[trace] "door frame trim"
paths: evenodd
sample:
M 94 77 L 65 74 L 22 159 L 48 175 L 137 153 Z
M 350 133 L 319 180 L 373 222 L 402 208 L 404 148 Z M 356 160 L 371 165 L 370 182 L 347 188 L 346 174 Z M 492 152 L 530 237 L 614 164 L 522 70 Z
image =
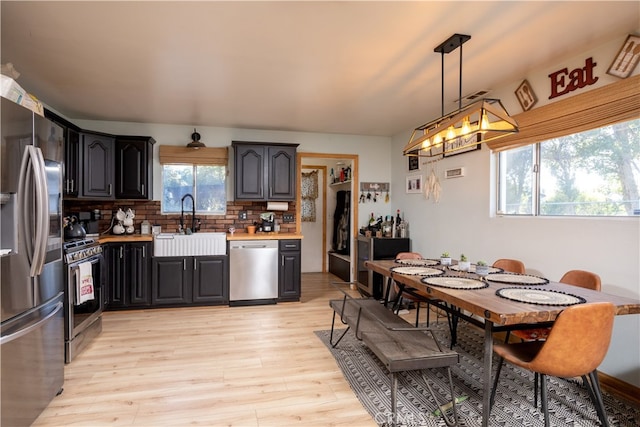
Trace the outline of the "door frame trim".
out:
M 350 246 L 350 271 L 351 281 L 355 281 L 356 273 L 356 260 L 355 255 L 356 250 L 354 245 L 357 241 L 358 231 L 358 204 L 355 198 L 359 187 L 358 174 L 358 166 L 359 156 L 355 154 L 323 153 L 298 152 L 297 151 L 296 182 L 297 187 L 296 196 L 296 232 L 301 234 L 301 217 L 300 213 L 301 205 L 301 183 L 302 163 L 305 158 L 308 163 L 312 159 L 331 159 L 350 160 L 352 169 L 351 189 L 351 197 L 350 201 L 351 213 L 351 223 Z M 323 253 L 326 254 L 326 247 L 323 241 Z M 326 262 L 323 255 L 323 264 Z

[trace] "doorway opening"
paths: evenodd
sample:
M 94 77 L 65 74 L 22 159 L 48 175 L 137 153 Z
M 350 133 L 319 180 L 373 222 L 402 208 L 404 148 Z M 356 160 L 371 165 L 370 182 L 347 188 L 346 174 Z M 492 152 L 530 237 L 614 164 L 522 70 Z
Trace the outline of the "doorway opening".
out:
M 302 248 L 302 272 L 331 272 L 346 281 L 355 281 L 357 257 L 356 251 L 358 216 L 357 192 L 358 184 L 358 155 L 346 154 L 297 152 L 297 180 L 298 188 L 296 204 L 296 228 L 305 236 Z M 302 174 L 308 174 L 318 170 L 318 194 L 315 200 L 315 221 L 303 221 Z

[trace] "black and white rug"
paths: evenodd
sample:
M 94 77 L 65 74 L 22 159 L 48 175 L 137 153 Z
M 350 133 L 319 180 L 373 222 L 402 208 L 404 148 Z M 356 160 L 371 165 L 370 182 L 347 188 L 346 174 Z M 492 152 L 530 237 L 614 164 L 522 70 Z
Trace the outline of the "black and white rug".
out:
M 400 425 L 409 427 L 418 426 L 445 426 L 443 418 L 432 414 L 436 409 L 451 398 L 445 370 L 435 369 L 426 373 L 434 391 L 442 397 L 437 404 L 430 396 L 418 371 L 398 374 L 397 414 L 390 414 L 390 378 L 388 372 L 374 354 L 349 331 L 336 348 L 331 348 L 329 341 L 330 330 L 315 332 L 333 355 L 359 400 L 379 425 L 391 424 L 394 419 Z M 452 368 L 452 372 L 456 397 L 463 400 L 457 406 L 459 426 L 481 426 L 482 411 L 482 372 L 483 332 L 461 321 L 458 328 L 458 344 L 453 348 L 460 354 L 460 362 Z M 534 406 L 533 373 L 505 363 L 502 370 L 500 383 L 491 415 L 490 426 L 545 426 L 540 401 L 538 410 Z M 547 382 L 551 426 L 600 426 L 596 411 L 587 391 L 580 380 L 565 380 L 550 377 Z M 603 392 L 603 398 L 610 426 L 636 427 L 640 425 L 640 407 Z M 448 345 L 449 335 L 446 323 L 432 324 L 440 343 Z

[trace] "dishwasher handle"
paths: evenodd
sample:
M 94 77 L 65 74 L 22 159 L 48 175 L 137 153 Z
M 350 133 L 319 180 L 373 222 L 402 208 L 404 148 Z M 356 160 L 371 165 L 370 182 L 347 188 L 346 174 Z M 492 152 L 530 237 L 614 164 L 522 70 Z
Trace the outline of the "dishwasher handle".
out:
M 250 244 L 248 245 L 244 245 L 240 246 L 240 248 L 245 249 L 261 249 L 270 247 L 264 244 Z
M 250 249 L 277 249 L 278 247 L 277 242 L 272 241 L 268 241 L 260 242 L 248 241 L 250 242 L 235 242 L 229 245 L 231 250 Z

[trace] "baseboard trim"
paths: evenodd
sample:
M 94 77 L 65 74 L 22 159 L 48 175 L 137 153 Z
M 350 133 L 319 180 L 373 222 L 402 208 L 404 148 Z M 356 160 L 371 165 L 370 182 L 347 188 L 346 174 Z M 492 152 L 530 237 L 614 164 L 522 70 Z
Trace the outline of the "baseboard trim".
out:
M 616 378 L 598 371 L 599 382 L 604 390 L 613 395 L 616 395 L 633 402 L 638 405 L 640 405 L 640 388 Z

